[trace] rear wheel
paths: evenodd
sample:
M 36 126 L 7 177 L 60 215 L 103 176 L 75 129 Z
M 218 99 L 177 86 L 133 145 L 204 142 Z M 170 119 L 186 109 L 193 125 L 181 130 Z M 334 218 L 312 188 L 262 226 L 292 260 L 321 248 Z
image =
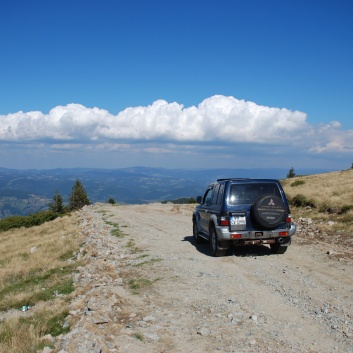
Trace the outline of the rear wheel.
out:
M 272 253 L 277 254 L 284 254 L 287 250 L 288 246 L 281 246 L 280 244 L 276 243 L 272 244 L 270 244 L 271 249 Z
M 199 234 L 196 221 L 197 220 L 193 219 L 193 235 L 195 243 L 198 244 L 202 243 L 202 239 Z
M 212 256 L 216 257 L 220 257 L 225 255 L 227 250 L 222 250 L 218 249 L 218 244 L 219 244 L 216 231 L 215 231 L 214 227 L 211 227 L 210 230 L 210 242 L 211 252 Z

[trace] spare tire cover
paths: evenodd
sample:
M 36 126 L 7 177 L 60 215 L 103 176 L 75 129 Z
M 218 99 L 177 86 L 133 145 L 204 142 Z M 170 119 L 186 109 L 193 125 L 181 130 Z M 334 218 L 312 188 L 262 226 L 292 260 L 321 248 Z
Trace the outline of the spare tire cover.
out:
M 275 228 L 282 222 L 283 222 L 286 216 L 286 208 L 282 200 L 279 196 L 273 195 L 262 195 L 255 200 L 252 207 L 252 216 L 255 223 L 259 226 L 266 228 Z

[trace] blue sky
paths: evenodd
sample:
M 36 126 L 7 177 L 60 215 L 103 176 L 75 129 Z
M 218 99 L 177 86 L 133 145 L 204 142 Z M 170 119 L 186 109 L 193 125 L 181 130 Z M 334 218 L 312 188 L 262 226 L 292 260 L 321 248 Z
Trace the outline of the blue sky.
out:
M 173 168 L 237 167 L 241 168 L 270 167 L 318 168 L 337 170 L 350 168 L 353 162 L 353 2 L 349 0 L 311 0 L 307 1 L 259 0 L 180 0 L 176 1 L 62 0 L 0 1 L 0 167 L 24 169 L 28 168 L 87 167 L 114 168 L 138 165 Z

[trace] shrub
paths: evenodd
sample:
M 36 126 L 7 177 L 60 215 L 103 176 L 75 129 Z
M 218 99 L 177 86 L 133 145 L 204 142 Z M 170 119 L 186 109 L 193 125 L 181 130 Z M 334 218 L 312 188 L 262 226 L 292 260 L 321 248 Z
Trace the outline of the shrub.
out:
M 113 204 L 115 204 L 115 202 L 114 198 L 110 197 L 108 201 L 108 203 Z
M 291 187 L 293 187 L 305 184 L 305 181 L 301 180 L 297 180 L 290 184 Z
M 346 205 L 342 207 L 340 211 L 341 214 L 344 214 L 348 212 L 353 209 L 353 205 Z
M 314 208 L 316 208 L 316 204 L 314 200 L 310 199 L 309 201 L 304 195 L 301 194 L 299 194 L 297 195 L 291 199 L 291 204 L 297 207 L 304 207 L 308 206 Z
M 329 212 L 327 213 L 331 213 L 331 210 L 333 210 L 331 206 L 326 202 L 321 204 L 320 203 L 319 212 L 324 213 Z

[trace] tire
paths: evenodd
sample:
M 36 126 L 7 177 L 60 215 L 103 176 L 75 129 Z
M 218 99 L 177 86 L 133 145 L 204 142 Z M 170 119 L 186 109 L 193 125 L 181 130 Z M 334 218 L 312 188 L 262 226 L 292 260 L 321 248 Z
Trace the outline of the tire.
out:
M 220 257 L 225 255 L 227 251 L 228 250 L 219 250 L 218 247 L 218 241 L 217 234 L 214 228 L 215 227 L 211 227 L 209 232 L 209 236 L 210 242 L 211 252 L 212 256 L 216 257 Z
M 200 236 L 197 228 L 197 223 L 195 219 L 193 219 L 193 234 L 194 240 L 196 244 L 200 244 L 204 241 L 203 240 Z
M 281 223 L 285 220 L 286 214 L 286 207 L 282 200 L 279 196 L 273 195 L 262 195 L 255 200 L 252 206 L 251 211 L 251 215 L 254 223 L 257 227 L 261 227 L 267 229 L 274 229 Z
M 276 243 L 272 244 L 270 244 L 271 249 L 272 253 L 277 254 L 284 254 L 287 250 L 288 246 L 281 246 L 280 244 Z

